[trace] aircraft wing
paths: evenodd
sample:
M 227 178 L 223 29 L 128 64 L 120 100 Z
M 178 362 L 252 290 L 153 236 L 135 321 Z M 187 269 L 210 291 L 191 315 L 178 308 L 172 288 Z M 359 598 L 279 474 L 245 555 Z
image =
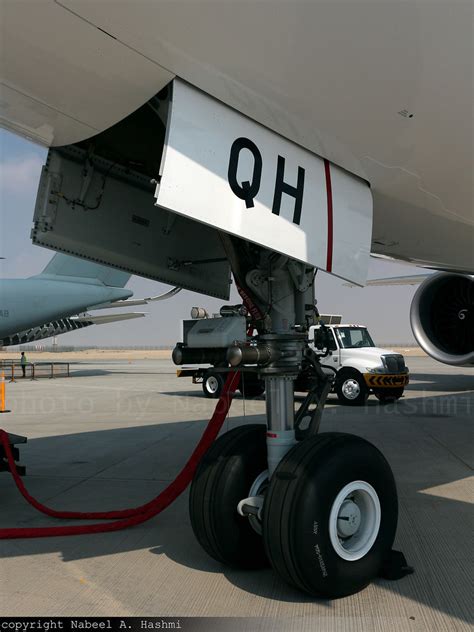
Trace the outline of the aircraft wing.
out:
M 113 322 L 123 321 L 143 317 L 147 314 L 140 312 L 134 312 L 132 313 L 103 315 L 103 316 L 86 315 L 82 316 L 74 316 L 70 318 L 70 320 L 79 323 L 95 324 L 96 325 L 105 324 Z
M 51 337 L 60 335 L 94 325 L 106 324 L 108 323 L 144 317 L 146 313 L 140 313 L 113 314 L 109 314 L 101 316 L 96 316 L 86 313 L 66 318 L 62 318 L 31 328 L 20 331 L 4 336 L 0 341 L 1 346 L 8 346 L 22 344 L 27 344 Z
M 422 274 L 420 275 L 406 275 L 394 277 L 385 278 L 373 279 L 367 281 L 366 286 L 389 286 L 418 285 L 424 281 L 430 274 Z M 343 284 L 348 287 L 360 287 L 355 284 L 348 283 Z
M 90 309 L 102 309 L 111 308 L 128 307 L 148 304 L 154 302 L 165 300 L 174 296 L 181 291 L 182 288 L 178 287 L 175 287 L 170 290 L 162 294 L 158 295 L 154 297 L 148 297 L 140 299 L 128 299 L 111 302 L 95 306 Z

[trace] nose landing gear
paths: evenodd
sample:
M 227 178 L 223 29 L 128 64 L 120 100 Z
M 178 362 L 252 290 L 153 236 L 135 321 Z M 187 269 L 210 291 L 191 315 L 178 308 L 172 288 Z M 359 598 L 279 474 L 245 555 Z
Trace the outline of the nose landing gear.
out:
M 390 557 L 397 524 L 398 508 L 396 486 L 390 467 L 378 449 L 363 439 L 349 434 L 319 432 L 322 410 L 334 380 L 323 372 L 307 341 L 307 313 L 314 303 L 308 300 L 308 284 L 294 284 L 294 297 L 288 291 L 292 282 L 291 270 L 285 277 L 283 266 L 277 274 L 270 274 L 254 288 L 260 298 L 266 298 L 262 286 L 269 288 L 267 305 L 273 331 L 267 329 L 257 338 L 234 345 L 228 349 L 227 360 L 232 367 L 250 371 L 265 383 L 267 425 L 252 425 L 236 428 L 219 438 L 204 457 L 191 488 L 190 499 L 191 523 L 197 538 L 212 558 L 229 565 L 255 569 L 270 563 L 276 573 L 289 584 L 311 595 L 335 598 L 350 595 L 362 589 L 379 574 Z M 295 413 L 294 383 L 304 366 L 314 383 L 305 400 Z

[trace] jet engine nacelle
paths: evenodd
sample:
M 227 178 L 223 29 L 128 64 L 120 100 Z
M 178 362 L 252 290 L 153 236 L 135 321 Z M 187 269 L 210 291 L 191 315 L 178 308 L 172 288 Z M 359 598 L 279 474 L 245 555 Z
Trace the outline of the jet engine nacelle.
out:
M 410 314 L 411 326 L 416 340 L 426 353 L 438 361 L 455 366 L 465 366 L 474 365 L 474 277 L 460 274 L 446 273 L 437 273 L 427 278 L 419 287 L 413 299 Z

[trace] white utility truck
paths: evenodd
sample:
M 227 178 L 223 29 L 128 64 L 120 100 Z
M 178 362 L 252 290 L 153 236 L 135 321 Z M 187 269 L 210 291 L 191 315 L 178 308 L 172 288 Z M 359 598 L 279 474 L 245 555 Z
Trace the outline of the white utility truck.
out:
M 308 333 L 308 345 L 320 358 L 321 365 L 324 371 L 336 373 L 333 389 L 341 403 L 345 405 L 363 405 L 372 392 L 381 403 L 393 402 L 401 397 L 409 380 L 409 374 L 403 355 L 376 346 L 365 326 L 353 324 L 341 324 L 342 315 L 320 315 L 321 324 L 310 326 Z M 191 377 L 194 383 L 201 383 L 205 397 L 215 398 L 219 397 L 226 375 L 221 369 L 228 366 L 226 362 L 221 362 L 222 356 L 217 350 L 225 345 L 223 340 L 221 344 L 217 339 L 222 332 L 227 337 L 227 341 L 234 336 L 236 341 L 241 336 L 245 326 L 244 314 L 240 313 L 237 318 L 239 306 L 231 307 L 228 313 L 222 313 L 220 321 L 206 318 L 207 313 L 201 307 L 200 318 L 183 321 L 183 337 L 185 344 L 195 346 L 197 353 L 191 357 L 198 363 L 207 361 L 213 366 L 183 367 L 177 370 L 177 377 Z M 260 379 L 255 373 L 243 374 L 238 390 L 246 397 L 253 397 L 264 394 L 265 389 L 264 380 Z M 311 387 L 311 378 L 303 370 L 295 381 L 295 392 L 307 392 Z M 202 342 L 204 336 L 210 345 L 207 349 Z M 193 314 L 198 314 L 197 308 L 193 308 Z M 212 332 L 212 340 L 208 337 Z M 227 316 L 234 316 L 231 320 Z
M 340 402 L 347 405 L 363 405 L 371 392 L 383 403 L 397 400 L 403 395 L 404 389 L 409 381 L 409 374 L 403 355 L 376 346 L 365 326 L 354 324 L 341 324 L 342 316 L 323 316 L 321 320 L 325 321 L 324 334 L 321 325 L 311 326 L 309 332 L 309 345 L 319 355 L 319 348 L 326 346 L 325 358 L 321 358 L 322 369 L 335 369 L 337 373 L 333 388 Z

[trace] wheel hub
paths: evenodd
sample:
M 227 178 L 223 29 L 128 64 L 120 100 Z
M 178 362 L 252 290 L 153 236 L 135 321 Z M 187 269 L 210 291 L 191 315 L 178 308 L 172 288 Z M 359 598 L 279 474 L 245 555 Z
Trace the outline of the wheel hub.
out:
M 361 513 L 357 504 L 351 500 L 347 499 L 342 503 L 337 520 L 337 529 L 339 537 L 346 538 L 351 536 L 358 531 L 361 521 Z
M 207 380 L 206 384 L 209 391 L 209 392 L 213 394 L 217 392 L 219 386 L 217 378 L 213 376 L 211 376 L 207 378 Z
M 249 497 L 240 501 L 237 507 L 237 510 L 239 514 L 248 518 L 253 529 L 260 535 L 262 535 L 262 514 L 264 497 L 269 484 L 269 475 L 268 470 L 265 470 L 256 478 L 251 487 L 249 493 Z
M 379 499 L 376 491 L 370 484 L 364 481 L 354 481 L 345 486 L 338 494 L 332 505 L 329 521 L 329 533 L 332 546 L 340 557 L 348 561 L 355 561 L 361 559 L 370 551 L 376 540 L 379 532 L 381 520 L 381 508 Z
M 356 379 L 350 378 L 343 383 L 342 390 L 343 393 L 346 398 L 352 400 L 356 399 L 360 393 L 360 386 Z

